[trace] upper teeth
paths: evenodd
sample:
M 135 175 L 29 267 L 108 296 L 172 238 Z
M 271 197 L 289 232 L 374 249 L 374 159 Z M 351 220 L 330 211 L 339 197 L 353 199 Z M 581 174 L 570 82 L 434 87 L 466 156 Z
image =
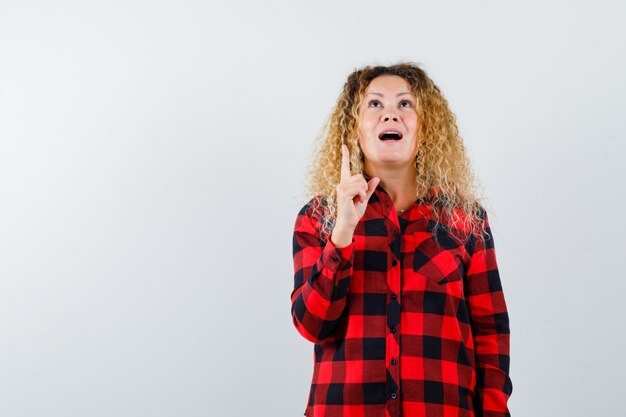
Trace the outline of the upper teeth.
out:
M 387 132 L 383 132 L 383 134 L 399 134 L 398 132 L 392 131 L 385 131 Z

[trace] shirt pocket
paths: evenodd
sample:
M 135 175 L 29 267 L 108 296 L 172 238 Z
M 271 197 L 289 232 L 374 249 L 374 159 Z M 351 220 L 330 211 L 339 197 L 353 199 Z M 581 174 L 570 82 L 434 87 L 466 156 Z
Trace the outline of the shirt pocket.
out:
M 426 287 L 438 291 L 452 293 L 459 296 L 462 293 L 463 279 L 465 273 L 465 269 L 462 256 L 462 248 L 461 244 L 450 236 L 442 227 L 438 227 L 436 231 L 420 231 L 413 234 L 415 245 L 413 251 L 413 272 L 424 277 Z

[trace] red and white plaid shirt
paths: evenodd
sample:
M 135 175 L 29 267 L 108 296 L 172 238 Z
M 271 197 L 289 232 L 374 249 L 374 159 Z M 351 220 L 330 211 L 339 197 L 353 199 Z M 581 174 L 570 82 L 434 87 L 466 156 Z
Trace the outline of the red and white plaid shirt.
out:
M 351 244 L 344 248 L 336 248 L 329 237 L 325 242 L 319 238 L 319 222 L 313 219 L 309 209 L 313 199 L 303 207 L 296 217 L 293 239 L 294 289 L 291 296 L 293 322 L 300 335 L 314 343 L 314 365 L 312 382 L 304 415 L 310 417 L 447 417 L 468 416 L 500 417 L 511 416 L 506 403 L 513 389 L 509 373 L 509 319 L 497 265 L 493 236 L 484 242 L 472 236 L 465 244 L 459 244 L 440 226 L 434 231 L 430 198 L 419 199 L 406 211 L 396 212 L 389 194 L 379 185 L 369 200 L 365 213 L 355 230 Z M 483 208 L 488 234 L 491 235 L 486 212 Z

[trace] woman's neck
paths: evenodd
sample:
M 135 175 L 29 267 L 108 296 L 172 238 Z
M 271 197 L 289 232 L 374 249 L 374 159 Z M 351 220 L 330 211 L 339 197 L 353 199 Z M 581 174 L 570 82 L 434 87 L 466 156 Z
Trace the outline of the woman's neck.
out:
M 380 178 L 380 185 L 389 195 L 393 201 L 396 208 L 403 208 L 416 200 L 416 189 L 417 188 L 415 167 L 410 166 L 404 169 L 400 169 L 396 168 L 390 169 L 369 166 L 363 170 L 370 178 L 376 177 Z

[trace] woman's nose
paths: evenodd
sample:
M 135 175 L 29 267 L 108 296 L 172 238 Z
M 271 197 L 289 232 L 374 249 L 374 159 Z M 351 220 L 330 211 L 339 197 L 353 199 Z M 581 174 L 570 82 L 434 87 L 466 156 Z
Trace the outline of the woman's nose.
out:
M 388 108 L 384 113 L 384 121 L 390 121 L 388 120 L 392 119 L 397 122 L 399 119 L 399 118 L 396 112 L 396 109 L 392 108 Z

